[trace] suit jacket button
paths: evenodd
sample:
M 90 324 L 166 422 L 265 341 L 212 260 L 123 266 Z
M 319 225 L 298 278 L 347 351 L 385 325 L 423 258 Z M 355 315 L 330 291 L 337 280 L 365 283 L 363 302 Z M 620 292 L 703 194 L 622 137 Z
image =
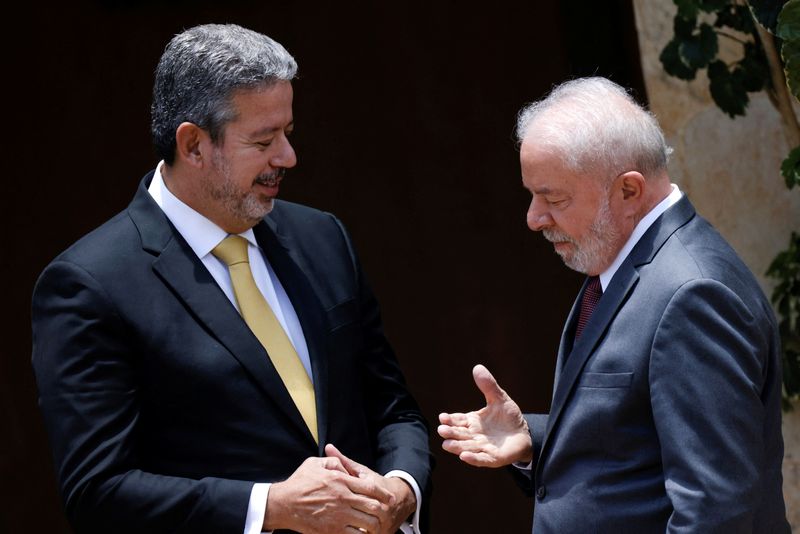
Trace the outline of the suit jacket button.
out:
M 543 484 L 537 488 L 536 495 L 537 499 L 540 500 L 544 499 L 547 493 L 546 488 Z

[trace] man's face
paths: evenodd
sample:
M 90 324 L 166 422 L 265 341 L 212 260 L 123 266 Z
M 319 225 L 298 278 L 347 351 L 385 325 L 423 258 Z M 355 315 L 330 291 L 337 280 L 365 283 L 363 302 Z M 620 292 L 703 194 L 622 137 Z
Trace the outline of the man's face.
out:
M 240 232 L 257 224 L 271 209 L 285 170 L 296 165 L 296 155 L 288 139 L 293 127 L 292 102 L 293 94 L 290 82 L 279 82 L 267 89 L 242 91 L 233 96 L 233 105 L 238 113 L 237 119 L 227 124 L 222 137 L 214 147 L 209 172 L 204 175 L 199 184 L 208 202 L 213 205 L 218 224 L 228 231 Z
M 609 266 L 624 243 L 609 202 L 609 193 L 595 177 L 573 171 L 565 166 L 560 157 L 535 146 L 528 142 L 523 142 L 520 155 L 523 183 L 533 196 L 527 215 L 527 224 L 533 231 L 541 231 L 546 239 L 553 243 L 555 249 L 566 265 L 574 270 L 591 275 L 596 275 L 602 272 Z

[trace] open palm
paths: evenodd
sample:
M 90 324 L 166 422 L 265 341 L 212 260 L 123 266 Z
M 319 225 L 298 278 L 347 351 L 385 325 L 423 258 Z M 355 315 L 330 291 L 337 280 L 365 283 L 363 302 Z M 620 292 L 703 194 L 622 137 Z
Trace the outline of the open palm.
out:
M 440 425 L 437 430 L 440 436 L 445 440 L 442 445 L 443 449 L 458 456 L 463 461 L 471 465 L 483 467 L 500 467 L 516 462 L 530 463 L 532 454 L 532 444 L 527 424 L 518 406 L 497 383 L 489 371 L 482 365 L 477 365 L 473 370 L 473 377 L 477 386 L 486 398 L 486 406 L 479 410 L 466 413 L 443 413 L 439 415 Z

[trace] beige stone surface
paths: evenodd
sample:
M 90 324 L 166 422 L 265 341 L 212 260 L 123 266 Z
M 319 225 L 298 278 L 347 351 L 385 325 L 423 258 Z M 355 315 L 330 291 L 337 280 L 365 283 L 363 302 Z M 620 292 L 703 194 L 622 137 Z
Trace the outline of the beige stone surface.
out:
M 787 247 L 791 230 L 800 231 L 800 191 L 786 189 L 779 170 L 782 161 L 789 151 L 778 112 L 773 107 L 764 93 L 753 94 L 745 116 L 731 119 L 711 101 L 705 72 L 699 73 L 697 79 L 687 82 L 667 75 L 657 57 L 671 38 L 675 6 L 669 1 L 633 0 L 643 69 L 651 109 L 657 116 L 674 151 L 669 168 L 671 177 L 689 196 L 697 208 L 728 240 L 759 279 L 764 291 L 770 294 L 775 284 L 763 276 L 775 254 Z M 794 411 L 784 416 L 784 491 L 787 501 L 788 515 L 793 528 L 800 527 L 800 405 Z M 721 39 L 721 54 L 727 58 L 736 57 L 738 45 L 733 40 Z

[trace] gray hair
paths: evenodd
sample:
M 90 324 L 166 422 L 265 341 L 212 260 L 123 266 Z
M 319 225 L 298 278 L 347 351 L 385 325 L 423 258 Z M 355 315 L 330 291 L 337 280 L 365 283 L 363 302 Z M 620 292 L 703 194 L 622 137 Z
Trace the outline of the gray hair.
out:
M 270 86 L 280 81 L 291 81 L 297 73 L 297 63 L 283 46 L 266 36 L 237 25 L 208 24 L 194 27 L 175 36 L 167 46 L 156 69 L 151 116 L 151 130 L 157 155 L 169 164 L 174 162 L 176 144 L 175 133 L 181 122 L 191 122 L 208 131 L 212 141 L 216 143 L 221 137 L 227 123 L 236 119 L 236 112 L 231 103 L 234 93 L 240 89 L 256 89 Z
M 601 171 L 608 175 L 635 170 L 646 176 L 666 168 L 672 149 L 666 145 L 663 133 L 654 115 L 643 108 L 620 86 L 602 77 L 591 77 L 568 81 L 556 87 L 542 100 L 526 105 L 519 113 L 517 123 L 517 139 L 520 144 L 527 139 L 537 145 L 556 152 L 570 169 L 580 172 Z

